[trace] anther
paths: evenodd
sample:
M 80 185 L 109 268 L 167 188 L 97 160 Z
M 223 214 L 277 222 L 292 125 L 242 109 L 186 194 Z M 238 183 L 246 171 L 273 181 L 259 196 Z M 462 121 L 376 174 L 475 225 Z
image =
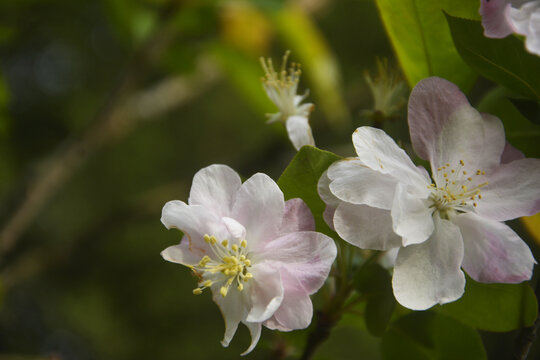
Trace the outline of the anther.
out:
M 247 246 L 247 242 L 244 238 L 244 240 L 242 240 L 240 245 L 242 246 L 240 247 L 246 248 Z
M 225 247 L 229 246 L 228 245 L 228 240 L 224 239 L 226 240 L 224 240 L 220 243 Z
M 192 289 L 194 290 L 192 291 L 194 295 L 199 295 L 203 293 L 201 292 L 203 292 L 201 288 L 194 288 L 196 289 Z

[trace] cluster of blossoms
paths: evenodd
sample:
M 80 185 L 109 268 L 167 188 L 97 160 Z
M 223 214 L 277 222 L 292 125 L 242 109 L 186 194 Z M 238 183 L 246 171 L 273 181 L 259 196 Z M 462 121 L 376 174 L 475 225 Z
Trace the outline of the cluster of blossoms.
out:
M 409 309 L 422 310 L 459 299 L 463 294 L 466 280 L 464 271 L 475 281 L 487 283 L 518 283 L 531 278 L 535 260 L 528 246 L 504 221 L 540 212 L 540 160 L 526 158 L 506 141 L 502 123 L 497 117 L 477 112 L 457 86 L 444 79 L 433 77 L 419 82 L 410 95 L 408 105 L 408 122 L 412 144 L 417 155 L 431 164 L 431 175 L 425 168 L 415 165 L 408 155 L 383 130 L 365 126 L 355 130 L 352 137 L 357 156 L 334 162 L 318 181 L 318 194 L 327 205 L 322 217 L 341 239 L 359 248 L 386 251 L 393 265 L 392 287 L 396 300 Z M 243 355 L 252 351 L 260 338 L 262 326 L 281 331 L 304 329 L 311 323 L 313 308 L 310 296 L 320 289 L 328 277 L 337 253 L 335 240 L 315 230 L 314 218 L 302 198 L 286 200 L 278 185 L 265 174 L 255 174 L 243 183 L 235 171 L 224 165 L 212 165 L 201 170 L 195 175 L 187 204 L 181 201 L 170 201 L 163 208 L 161 220 L 166 227 L 178 229 L 184 233 L 180 244 L 169 247 L 162 252 L 163 259 L 189 267 L 199 281 L 192 294 L 198 295 L 209 289 L 225 320 L 225 334 L 221 344 L 227 347 L 241 322 L 251 333 L 251 344 Z M 278 73 L 270 60 L 261 60 L 264 72 L 263 88 L 279 112 L 269 115 L 269 122 L 283 122 L 294 147 L 316 146 L 308 120 L 313 104 L 301 104 L 308 94 L 297 95 L 300 67 L 296 63 L 287 69 L 288 51 Z M 513 32 L 527 36 L 526 47 L 531 52 L 540 54 L 540 1 L 508 0 L 481 0 L 481 10 L 486 36 L 503 38 Z M 381 76 L 377 81 L 367 80 L 375 99 L 375 114 L 385 117 L 392 117 L 400 107 L 401 85 L 385 75 L 380 63 Z
M 540 159 L 524 159 L 522 154 L 505 141 L 503 126 L 499 118 L 477 112 L 455 85 L 441 78 L 429 78 L 420 82 L 411 93 L 408 112 L 411 139 L 416 153 L 431 164 L 432 176 L 424 168 L 415 166 L 403 149 L 381 130 L 368 127 L 358 128 L 353 135 L 353 142 L 358 156 L 333 163 L 319 182 L 319 193 L 327 205 L 324 217 L 344 240 L 361 248 L 384 250 L 399 248 L 393 275 L 394 296 L 404 306 L 417 311 L 461 298 L 464 290 L 465 278 L 462 268 L 474 279 L 481 282 L 516 283 L 530 279 L 535 261 L 528 247 L 513 230 L 501 222 L 518 217 L 535 214 L 540 210 Z

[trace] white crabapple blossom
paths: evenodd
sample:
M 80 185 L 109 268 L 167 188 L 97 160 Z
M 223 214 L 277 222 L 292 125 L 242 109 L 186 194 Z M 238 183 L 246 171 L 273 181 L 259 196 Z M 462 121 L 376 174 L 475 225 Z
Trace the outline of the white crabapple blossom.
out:
M 277 107 L 279 111 L 273 114 L 268 114 L 268 123 L 273 123 L 279 121 L 285 124 L 289 138 L 296 150 L 299 150 L 302 146 L 307 145 L 315 146 L 315 142 L 313 137 L 311 128 L 308 121 L 308 117 L 314 106 L 310 103 L 300 104 L 307 96 L 309 92 L 307 91 L 302 95 L 297 95 L 297 90 L 301 72 L 299 64 L 292 63 L 290 68 L 287 70 L 287 61 L 290 53 L 288 50 L 284 55 L 279 74 L 274 68 L 272 60 L 261 58 L 261 62 L 265 75 L 262 79 L 263 87 L 269 98 Z
M 481 0 L 480 12 L 485 36 L 492 38 L 503 38 L 513 33 L 517 33 L 526 37 L 525 45 L 528 51 L 540 56 L 540 0 Z
M 343 239 L 358 247 L 379 250 L 399 249 L 393 273 L 393 289 L 395 297 L 403 306 L 416 310 L 426 309 L 436 304 L 444 304 L 460 298 L 464 292 L 465 278 L 462 267 L 473 280 L 481 282 L 517 283 L 530 279 L 535 261 L 527 245 L 504 221 L 537 213 L 540 209 L 540 160 L 527 158 L 505 141 L 504 129 L 500 120 L 494 116 L 480 113 L 469 104 L 465 96 L 455 85 L 444 79 L 433 77 L 419 82 L 410 95 L 408 106 L 408 119 L 413 148 L 419 157 L 430 162 L 432 171 L 431 177 L 423 167 L 415 166 L 405 152 L 382 130 L 369 127 L 359 127 L 353 134 L 353 143 L 358 156 L 333 163 L 319 181 L 319 193 L 327 205 L 325 218 Z
M 306 328 L 310 324 L 313 311 L 309 295 L 314 293 L 324 284 L 337 252 L 333 239 L 314 231 L 314 221 L 308 206 L 300 199 L 284 200 L 284 196 L 275 182 L 266 175 L 257 173 L 243 183 L 235 171 L 224 165 L 212 165 L 200 170 L 194 177 L 187 204 L 181 201 L 169 201 L 163 208 L 161 221 L 168 229 L 175 228 L 181 230 L 184 235 L 179 245 L 168 247 L 161 254 L 165 260 L 181 264 L 191 269 L 199 282 L 193 293 L 198 295 L 209 289 L 225 320 L 225 334 L 221 344 L 227 347 L 241 322 L 247 326 L 251 335 L 251 345 L 243 354 L 249 353 L 258 342 L 261 332 L 261 325 L 282 331 Z

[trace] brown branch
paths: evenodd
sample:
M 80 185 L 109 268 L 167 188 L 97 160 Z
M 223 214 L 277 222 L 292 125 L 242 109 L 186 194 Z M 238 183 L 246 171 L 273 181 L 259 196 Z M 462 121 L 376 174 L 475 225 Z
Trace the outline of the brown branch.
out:
M 540 327 L 540 302 L 539 305 L 539 313 L 537 318 L 532 326 L 522 329 L 522 330 L 517 340 L 517 349 L 514 355 L 513 360 L 526 360 L 528 356 L 530 350 L 537 337 L 538 330 Z M 538 300 L 540 297 L 540 281 L 538 281 L 535 288 L 535 294 Z
M 168 21 L 179 7 L 180 1 L 173 1 L 160 12 L 160 24 L 154 33 L 135 54 L 101 110 L 97 112 L 93 124 L 79 140 L 72 140 L 61 146 L 53 153 L 39 163 L 32 177 L 25 185 L 24 195 L 16 206 L 0 231 L 0 261 L 15 245 L 17 241 L 45 205 L 87 159 L 106 145 L 124 136 L 140 122 L 149 119 L 183 104 L 195 97 L 210 86 L 216 80 L 216 72 L 209 62 L 202 60 L 196 73 L 188 78 L 176 77 L 164 81 L 153 88 L 133 95 L 137 83 L 145 71 L 163 52 L 174 38 L 174 32 Z

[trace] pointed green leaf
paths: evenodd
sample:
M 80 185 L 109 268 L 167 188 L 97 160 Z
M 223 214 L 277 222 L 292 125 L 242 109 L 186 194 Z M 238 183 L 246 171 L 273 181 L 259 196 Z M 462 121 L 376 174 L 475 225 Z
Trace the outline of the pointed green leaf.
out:
M 286 200 L 293 198 L 302 198 L 310 208 L 315 219 L 317 230 L 327 234 L 332 235 L 332 231 L 325 222 L 322 215 L 325 209 L 325 204 L 318 195 L 317 186 L 319 179 L 325 170 L 334 162 L 342 158 L 332 153 L 310 146 L 303 146 L 292 160 L 279 179 L 278 184 L 285 196 Z
M 355 288 L 362 296 L 366 296 L 367 300 L 365 312 L 365 321 L 368 331 L 373 335 L 378 336 L 382 336 L 385 332 L 395 307 L 396 303 L 392 290 L 391 277 L 387 270 L 376 263 L 366 263 L 354 274 L 353 283 Z
M 383 336 L 382 347 L 383 357 L 387 360 L 401 360 L 405 359 L 426 360 L 452 360 L 456 359 L 465 360 L 479 360 L 487 358 L 480 336 L 475 330 L 451 318 L 432 312 L 415 312 L 399 319 L 391 325 L 390 330 Z
M 452 317 L 472 327 L 483 330 L 503 332 L 513 330 L 532 325 L 537 317 L 537 302 L 534 293 L 528 284 L 524 283 L 520 284 L 489 284 L 479 283 L 467 277 L 465 293 L 462 298 L 455 302 L 435 307 L 434 310 L 438 312 Z
M 423 0 L 403 0 L 399 1 L 387 0 L 377 0 L 376 2 L 387 32 L 410 86 L 413 87 L 420 80 L 430 76 L 440 76 L 453 82 L 466 91 L 473 85 L 475 76 L 473 72 L 468 68 L 455 49 L 443 12 L 444 10 L 457 15 L 473 18 L 478 16 L 478 3 L 467 0 L 447 0 L 443 1 Z
M 469 66 L 483 76 L 506 87 L 519 94 L 540 101 L 540 58 L 527 52 L 522 41 L 512 36 L 502 39 L 488 39 L 483 34 L 483 28 L 480 22 L 458 18 L 446 15 L 455 46 L 463 59 Z

